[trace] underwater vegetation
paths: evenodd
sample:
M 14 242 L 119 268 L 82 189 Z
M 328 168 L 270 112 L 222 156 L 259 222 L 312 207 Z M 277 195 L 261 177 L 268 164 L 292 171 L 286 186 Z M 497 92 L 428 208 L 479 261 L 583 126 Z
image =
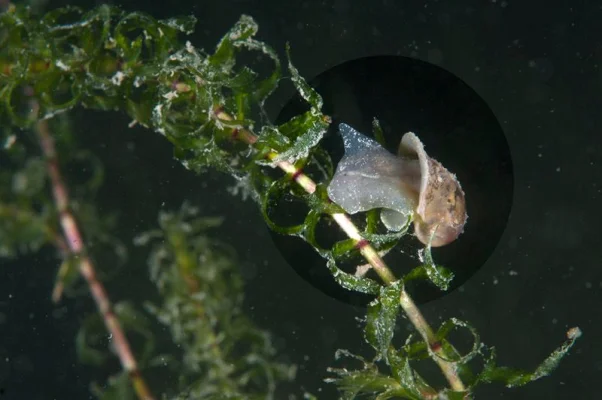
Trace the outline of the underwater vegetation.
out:
M 380 144 L 346 125 L 340 125 L 346 153 L 337 167 L 320 143 L 333 120 L 322 112 L 323 99 L 296 70 L 287 47 L 287 75 L 307 105 L 306 111 L 277 126 L 265 119 L 264 102 L 278 86 L 283 73 L 278 52 L 255 38 L 259 27 L 251 17 L 243 15 L 209 53 L 180 38 L 194 30 L 194 17 L 157 20 L 143 13 L 123 11 L 107 5 L 86 11 L 71 6 L 36 15 L 28 8 L 9 4 L 0 16 L 0 119 L 3 142 L 0 177 L 0 257 L 12 258 L 53 245 L 61 261 L 52 298 L 58 302 L 80 275 L 85 280 L 99 313 L 84 320 L 75 342 L 82 361 L 101 366 L 110 357 L 108 349 L 95 346 L 97 335 L 109 332 L 122 370 L 103 385 L 93 385 L 93 392 L 101 399 L 218 399 L 270 399 L 279 383 L 294 380 L 295 367 L 278 361 L 268 333 L 258 329 L 242 311 L 242 281 L 237 274 L 235 250 L 211 238 L 211 229 L 219 224 L 219 219 L 200 216 L 198 210 L 186 204 L 179 210 L 159 212 L 157 229 L 140 235 L 135 243 L 148 249 L 149 275 L 160 300 L 139 305 L 132 302 L 112 303 L 99 273 L 98 255 L 87 251 L 86 242 L 111 242 L 115 221 L 99 213 L 94 194 L 102 183 L 102 166 L 94 163 L 94 155 L 84 155 L 95 172 L 86 182 L 72 186 L 64 177 L 64 167 L 81 155 L 69 126 L 68 112 L 79 107 L 126 114 L 132 122 L 164 136 L 173 146 L 174 155 L 185 168 L 200 174 L 214 168 L 235 178 L 241 190 L 255 201 L 267 225 L 277 233 L 302 238 L 325 260 L 325 266 L 342 288 L 376 296 L 366 309 L 363 339 L 375 352 L 369 359 L 341 349 L 335 356 L 345 367 L 328 369 L 325 379 L 338 387 L 342 399 L 470 399 L 476 386 L 497 381 L 509 387 L 521 386 L 550 374 L 581 335 L 579 328 L 569 329 L 566 340 L 531 372 L 497 365 L 495 348 L 484 344 L 473 325 L 452 317 L 435 328 L 426 320 L 405 287 L 414 280 L 425 280 L 446 291 L 455 274 L 432 259 L 431 248 L 459 240 L 470 211 L 465 205 L 465 195 L 455 175 L 426 153 L 416 134 L 403 135 L 398 156 L 387 152 Z M 424 247 L 419 250 L 420 263 L 404 276 L 395 276 L 383 257 L 402 240 L 410 238 L 411 226 Z M 304 219 L 296 224 L 280 224 L 272 212 L 286 194 L 306 204 Z M 326 220 L 337 225 L 347 237 L 323 248 L 316 237 L 316 228 Z M 434 363 L 447 382 L 445 386 L 434 386 L 414 368 L 419 363 Z M 471 350 L 462 355 L 448 338 L 456 330 L 466 330 L 473 339 Z M 248 51 L 265 58 L 273 68 L 267 73 L 256 71 L 241 60 Z M 169 332 L 172 347 L 161 347 L 153 338 L 151 317 Z M 361 273 L 349 273 L 339 267 L 342 261 L 361 257 Z M 396 327 L 404 316 L 416 330 L 400 341 Z M 165 368 L 173 379 L 167 388 L 148 378 Z M 133 348 L 127 334 L 135 333 L 143 338 L 143 348 Z M 374 137 L 381 135 L 379 122 L 374 120 Z

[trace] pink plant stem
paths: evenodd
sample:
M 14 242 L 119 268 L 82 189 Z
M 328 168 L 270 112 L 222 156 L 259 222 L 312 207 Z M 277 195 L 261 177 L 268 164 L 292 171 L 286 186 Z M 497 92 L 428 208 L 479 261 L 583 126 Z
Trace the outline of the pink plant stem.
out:
M 69 200 L 67 188 L 63 181 L 59 168 L 54 142 L 46 121 L 42 120 L 37 123 L 37 131 L 41 147 L 46 159 L 48 173 L 52 186 L 53 194 L 65 240 L 71 254 L 79 259 L 79 270 L 89 286 L 92 296 L 108 330 L 111 335 L 114 346 L 123 368 L 128 373 L 139 400 L 155 400 L 142 376 L 133 353 L 118 319 L 112 310 L 112 306 L 105 289 L 101 282 L 97 278 L 93 262 L 85 252 L 84 243 L 76 221 L 69 209 Z

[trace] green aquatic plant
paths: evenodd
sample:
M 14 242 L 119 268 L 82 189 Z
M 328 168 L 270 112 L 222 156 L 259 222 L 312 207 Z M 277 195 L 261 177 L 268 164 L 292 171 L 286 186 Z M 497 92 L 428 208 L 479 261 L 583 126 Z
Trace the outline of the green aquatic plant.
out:
M 326 189 L 334 174 L 333 161 L 319 145 L 331 121 L 322 111 L 322 98 L 297 72 L 287 48 L 289 78 L 307 105 L 307 111 L 278 126 L 266 120 L 263 104 L 281 81 L 281 61 L 276 51 L 255 38 L 258 28 L 252 17 L 242 16 L 210 54 L 179 37 L 193 32 L 194 17 L 157 20 L 148 15 L 104 6 L 86 12 L 73 7 L 58 9 L 36 18 L 27 8 L 10 5 L 0 17 L 0 123 L 5 129 L 6 151 L 13 154 L 21 170 L 3 175 L 0 229 L 3 256 L 15 255 L 18 248 L 34 251 L 48 241 L 73 234 L 73 226 L 93 226 L 97 220 L 72 217 L 79 210 L 62 195 L 56 152 L 48 146 L 51 135 L 46 120 L 55 121 L 58 115 L 78 107 L 127 113 L 133 122 L 163 135 L 173 146 L 175 157 L 188 169 L 200 173 L 212 167 L 237 179 L 239 188 L 256 201 L 267 225 L 278 233 L 302 238 L 324 258 L 328 269 L 343 288 L 377 296 L 367 309 L 364 339 L 374 348 L 375 356 L 368 360 L 343 350 L 335 356 L 360 361 L 361 369 L 333 368 L 327 380 L 338 386 L 344 399 L 365 395 L 378 399 L 467 399 L 476 385 L 497 381 L 513 388 L 550 374 L 581 334 L 578 328 L 569 329 L 567 341 L 531 372 L 497 366 L 494 348 L 483 344 L 475 329 L 467 322 L 451 318 L 434 330 L 424 318 L 404 287 L 409 280 L 424 279 L 446 291 L 454 273 L 432 261 L 429 244 L 422 252 L 421 263 L 404 276 L 395 276 L 382 257 L 406 235 L 411 217 L 404 228 L 395 232 L 379 229 L 377 209 L 353 219 L 328 198 Z M 244 386 L 252 381 L 263 388 L 255 393 L 272 393 L 276 378 L 291 378 L 291 368 L 266 361 L 275 353 L 262 334 L 257 334 L 240 313 L 236 314 L 237 324 L 208 326 L 199 322 L 188 325 L 177 318 L 205 315 L 212 303 L 215 320 L 234 318 L 219 303 L 224 299 L 238 305 L 237 295 L 216 287 L 202 289 L 207 302 L 200 310 L 194 293 L 207 283 L 207 268 L 217 268 L 225 259 L 217 257 L 214 264 L 195 263 L 192 254 L 208 254 L 214 246 L 204 234 L 201 239 L 188 235 L 210 221 L 188 222 L 185 209 L 179 213 L 160 216 L 161 229 L 153 234 L 164 239 L 153 251 L 150 264 L 164 304 L 150 308 L 162 322 L 170 325 L 173 341 L 189 349 L 189 358 L 182 359 L 179 391 L 191 389 L 191 398 L 245 398 Z M 143 329 L 142 318 L 128 318 L 129 307 L 111 307 L 83 247 L 70 247 L 63 242 L 65 265 L 59 272 L 57 287 L 64 287 L 77 269 L 87 279 L 106 327 L 118 340 L 123 327 Z M 138 398 L 154 399 L 124 336 L 118 349 L 124 374 L 115 381 L 127 387 L 129 379 Z M 27 160 L 22 130 L 36 130 L 47 164 L 54 200 L 47 195 L 42 160 Z M 228 368 L 221 361 L 229 346 L 216 338 L 234 339 L 247 334 L 253 337 L 250 355 Z M 288 195 L 305 204 L 305 216 L 295 224 L 281 225 L 274 216 L 274 209 Z M 413 366 L 424 359 L 434 361 L 448 382 L 447 387 L 433 387 Z M 324 248 L 315 237 L 318 224 L 333 221 L 348 237 Z M 451 331 L 465 328 L 473 338 L 472 351 L 461 355 L 448 339 Z M 418 333 L 409 335 L 401 348 L 392 343 L 398 319 L 403 313 Z M 375 276 L 349 274 L 339 267 L 341 262 L 363 256 Z M 256 70 L 242 60 L 248 51 L 264 58 L 272 64 L 271 71 Z M 9 183 L 19 174 L 26 177 L 28 185 Z M 90 349 L 83 334 L 81 350 L 102 357 Z M 139 356 L 143 365 L 154 359 L 145 353 Z M 252 359 L 263 366 L 253 372 Z M 164 262 L 171 266 L 166 270 L 156 267 Z M 480 358 L 480 368 L 471 362 Z M 173 314 L 181 308 L 185 314 Z

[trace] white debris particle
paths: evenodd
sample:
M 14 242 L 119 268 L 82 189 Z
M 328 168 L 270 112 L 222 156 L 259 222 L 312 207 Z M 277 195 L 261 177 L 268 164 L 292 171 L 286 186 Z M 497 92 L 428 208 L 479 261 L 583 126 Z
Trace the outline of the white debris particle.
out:
M 356 269 L 355 276 L 358 277 L 364 277 L 368 271 L 372 268 L 371 264 L 367 263 L 368 264 L 359 265 Z
M 493 277 L 493 285 L 497 285 L 499 281 L 498 281 L 497 277 Z
M 111 79 L 112 83 L 117 86 L 120 86 L 126 76 L 123 72 L 119 71 L 115 73 L 115 74 Z
M 245 201 L 249 198 L 256 200 L 258 199 L 257 195 L 253 188 L 249 178 L 248 177 L 244 177 L 239 179 L 231 186 L 226 189 L 231 195 L 236 196 L 241 196 L 242 200 Z
M 190 41 L 187 41 L 186 44 L 186 51 L 190 52 L 188 53 L 193 53 L 194 51 L 194 45 L 193 47 Z
M 60 69 L 64 71 L 69 71 L 70 68 L 60 60 L 57 60 L 55 63 L 56 66 Z
M 176 91 L 172 91 L 163 95 L 164 98 L 170 101 L 178 97 L 178 92 Z
M 591 289 L 593 285 L 592 284 L 591 282 L 587 282 L 586 281 L 585 286 L 587 289 Z
M 556 169 L 556 172 L 560 172 L 561 170 L 560 166 L 559 168 L 558 166 Z
M 518 272 L 514 270 L 511 270 L 507 273 L 511 276 L 517 276 L 518 274 Z
M 153 117 L 160 121 L 162 118 L 162 109 L 163 105 L 161 104 L 157 104 L 153 110 Z M 156 129 L 157 132 L 163 135 L 165 135 L 165 130 L 162 128 L 160 127 Z
M 134 81 L 134 86 L 137 88 L 141 86 L 143 82 L 141 81 L 143 81 L 140 76 L 137 76 Z

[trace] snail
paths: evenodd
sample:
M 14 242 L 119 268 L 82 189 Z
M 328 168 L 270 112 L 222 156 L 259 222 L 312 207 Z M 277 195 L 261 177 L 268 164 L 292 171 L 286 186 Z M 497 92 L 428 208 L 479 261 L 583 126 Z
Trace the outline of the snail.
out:
M 390 231 L 400 231 L 405 225 L 409 217 L 413 215 L 414 233 L 423 244 L 439 247 L 453 242 L 462 232 L 467 219 L 464 193 L 455 175 L 451 173 L 438 162 L 427 155 L 421 142 L 414 133 L 408 132 L 402 137 L 397 155 L 392 154 L 374 140 L 367 137 L 346 124 L 339 124 L 339 130 L 343 139 L 345 152 L 327 189 L 329 197 L 349 214 L 381 208 L 381 221 Z

